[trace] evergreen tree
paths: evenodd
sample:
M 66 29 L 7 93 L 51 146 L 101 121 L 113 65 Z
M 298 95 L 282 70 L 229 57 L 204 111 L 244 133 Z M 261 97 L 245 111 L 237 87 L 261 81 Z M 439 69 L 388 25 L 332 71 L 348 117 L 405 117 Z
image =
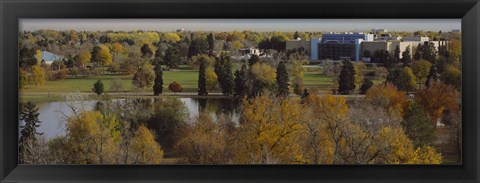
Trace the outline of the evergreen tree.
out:
M 219 84 L 223 94 L 225 95 L 229 95 L 233 94 L 234 80 L 232 70 L 232 60 L 230 56 L 228 54 L 222 53 L 217 61 L 214 66 L 214 70 L 218 77 Z
M 403 63 L 403 67 L 407 66 L 411 63 L 411 59 L 410 46 L 408 46 L 405 51 L 402 52 L 402 57 L 401 62 Z
M 278 95 L 283 96 L 288 96 L 289 92 L 289 85 L 288 83 L 289 79 L 287 69 L 285 63 L 286 62 L 281 61 L 280 62 L 277 67 L 276 74 L 277 72 L 276 79 L 276 80 L 278 88 Z
M 100 94 L 104 93 L 104 85 L 102 81 L 101 80 L 97 80 L 94 84 L 92 90 L 93 91 L 98 95 L 102 95 Z
M 411 103 L 409 109 L 405 115 L 402 124 L 405 129 L 406 135 L 412 140 L 415 147 L 422 147 L 428 145 L 432 145 L 436 138 L 436 132 L 434 128 L 431 124 L 431 122 L 426 113 L 422 108 L 422 107 L 415 103 Z
M 394 64 L 397 64 L 400 60 L 400 49 L 398 44 L 395 49 L 393 54 Z
M 436 61 L 437 52 L 435 46 L 433 42 L 425 42 L 423 48 L 423 56 L 422 54 L 423 59 L 430 61 L 431 63 L 435 63 Z
M 295 31 L 294 35 L 293 36 L 293 37 L 295 40 L 299 38 L 300 36 L 298 31 Z
M 166 65 L 169 69 L 176 68 L 177 68 L 181 61 L 179 50 L 179 46 L 176 44 L 168 48 L 165 52 L 164 61 Z
M 155 66 L 154 70 L 155 74 L 154 84 L 153 87 L 154 95 L 157 96 L 163 92 L 163 72 L 160 63 L 156 63 Z
M 201 54 L 207 54 L 208 52 L 208 47 L 209 47 L 206 39 L 202 38 L 197 38 L 193 39 L 192 37 L 192 40 L 190 44 L 188 49 L 188 53 L 187 57 L 190 58 L 196 55 Z
M 360 88 L 360 94 L 365 94 L 369 88 L 370 89 L 373 85 L 373 82 L 368 78 L 364 78 L 363 82 Z
M 399 85 L 399 79 L 398 79 L 400 75 L 401 71 L 401 70 L 397 68 L 393 68 L 388 70 L 388 74 L 386 80 L 387 83 L 391 83 L 397 87 L 398 89 Z
M 343 61 L 343 64 L 342 69 L 340 73 L 339 80 L 339 85 L 338 92 L 343 95 L 347 95 L 355 89 L 355 77 L 354 79 L 355 74 L 355 70 L 352 63 L 348 61 Z
M 21 136 L 19 142 L 19 159 L 20 163 L 25 163 L 25 161 L 24 157 L 31 157 L 32 153 L 36 153 L 31 151 L 32 149 L 28 147 L 30 143 L 31 144 L 36 144 L 37 138 L 36 140 L 36 135 L 41 135 L 44 133 L 40 133 L 35 130 L 40 126 L 41 121 L 39 119 L 38 107 L 33 103 L 32 102 L 28 102 L 22 106 L 22 110 L 20 116 L 20 120 L 24 121 L 25 124 L 22 126 L 20 126 L 21 130 L 20 132 Z
M 208 95 L 206 87 L 206 62 L 203 57 L 201 58 L 200 59 L 199 71 L 198 86 L 198 95 L 201 96 Z
M 143 57 L 146 58 L 150 58 L 153 54 L 153 52 L 151 48 L 150 49 L 150 45 L 146 44 L 144 44 L 141 48 L 141 52 Z
M 213 52 L 214 51 L 214 47 L 215 39 L 213 33 L 209 33 L 211 34 L 208 34 L 207 38 L 208 42 L 208 47 L 210 52 Z
M 423 45 L 419 44 L 418 45 L 415 51 L 413 58 L 415 60 L 419 60 L 423 58 L 423 55 L 424 49 Z
M 259 56 L 258 56 L 254 54 L 252 55 L 251 56 L 248 61 L 249 67 L 250 67 L 259 62 Z
M 246 95 L 247 91 L 247 83 L 248 71 L 246 65 L 242 65 L 242 67 L 241 69 L 236 71 L 235 74 L 235 91 L 234 95 L 240 97 L 242 97 Z

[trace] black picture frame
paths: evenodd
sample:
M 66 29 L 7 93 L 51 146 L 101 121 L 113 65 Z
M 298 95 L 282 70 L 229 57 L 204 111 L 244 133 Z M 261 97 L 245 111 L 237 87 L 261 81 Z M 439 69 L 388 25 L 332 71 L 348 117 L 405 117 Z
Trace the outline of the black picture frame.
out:
M 172 0 L 150 1 L 118 0 L 114 1 L 76 0 L 37 0 L 0 0 L 1 31 L 0 42 L 0 89 L 0 182 L 210 182 L 214 181 L 229 182 L 435 182 L 479 182 L 480 147 L 479 142 L 479 94 L 480 8 L 478 0 L 325 0 L 285 0 L 245 0 L 241 1 L 227 0 Z M 388 18 L 414 19 L 419 18 L 447 18 L 462 19 L 462 96 L 463 136 L 462 165 L 386 165 L 382 166 L 358 165 L 318 165 L 155 165 L 86 165 L 82 166 L 66 165 L 17 165 L 18 112 L 18 85 L 17 81 L 18 69 L 18 23 L 19 18 L 247 18 Z

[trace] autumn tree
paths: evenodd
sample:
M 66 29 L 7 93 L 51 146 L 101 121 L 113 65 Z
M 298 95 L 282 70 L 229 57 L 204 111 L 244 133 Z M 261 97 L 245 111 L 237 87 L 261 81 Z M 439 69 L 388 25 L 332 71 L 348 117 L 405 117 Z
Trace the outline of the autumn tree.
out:
M 394 114 L 398 114 L 399 116 L 403 116 L 408 109 L 408 102 L 407 97 L 405 92 L 397 90 L 397 89 L 392 83 L 388 83 L 384 85 L 376 85 L 372 87 L 366 92 L 365 99 L 375 105 L 383 107 L 387 112 Z
M 111 79 L 110 87 L 110 91 L 113 91 L 118 92 L 124 89 L 124 86 L 121 79 L 117 78 L 112 80 Z
M 160 63 L 156 63 L 154 68 L 155 76 L 154 83 L 153 87 L 154 95 L 157 96 L 163 92 L 163 72 Z
M 199 69 L 200 63 L 202 61 L 204 61 L 206 67 L 211 66 L 213 66 L 215 62 L 215 60 L 214 58 L 209 56 L 205 54 L 197 54 L 199 55 L 191 56 L 193 57 L 189 60 L 188 65 L 193 67 L 195 69 Z
M 441 120 L 446 111 L 459 111 L 459 105 L 457 101 L 457 93 L 452 86 L 447 85 L 441 82 L 433 82 L 430 87 L 424 89 L 418 90 L 415 96 L 415 102 L 422 106 L 425 111 L 428 115 L 431 121 L 432 125 L 436 128 L 437 124 L 437 121 Z
M 302 60 L 293 60 L 292 63 L 292 65 L 290 73 L 292 78 L 291 82 L 293 86 L 293 90 L 295 94 L 300 95 L 303 93 L 304 87 L 304 70 Z
M 432 66 L 432 65 L 429 61 L 425 60 L 416 60 L 418 61 L 414 61 L 412 65 L 412 70 L 417 79 L 419 85 L 419 89 L 422 84 L 423 82 L 424 84 L 424 79 L 426 79 L 430 71 L 430 69 Z
M 397 80 L 398 85 L 397 85 L 399 90 L 402 90 L 408 92 L 414 90 L 416 85 L 416 78 L 412 71 L 413 70 L 409 68 L 411 67 L 404 67 L 400 73 L 397 79 L 398 81 Z
M 162 161 L 164 153 L 160 145 L 156 142 L 154 137 L 152 133 L 144 126 L 140 126 L 136 131 L 133 138 L 129 144 L 129 148 L 131 159 L 131 164 L 158 164 Z
M 180 84 L 175 81 L 172 81 L 174 82 L 170 83 L 168 87 L 170 91 L 171 90 L 175 95 L 175 92 L 181 92 L 183 88 L 182 87 Z
M 218 77 L 213 68 L 214 67 L 207 67 L 206 71 L 206 75 L 205 77 L 206 81 L 206 85 L 207 89 L 211 91 L 211 90 L 215 89 L 218 83 Z
M 242 124 L 238 130 L 238 146 L 243 147 L 238 149 L 238 152 L 234 154 L 236 162 L 242 164 L 286 164 L 302 162 L 302 158 L 298 141 L 298 136 L 302 131 L 302 125 L 299 123 L 303 115 L 302 109 L 299 103 L 291 100 L 278 100 L 265 96 L 260 96 L 250 102 L 246 101 L 242 104 Z
M 110 52 L 109 48 L 104 45 L 99 45 L 101 46 L 96 46 L 93 48 L 92 57 L 92 62 L 96 63 L 98 65 L 108 65 L 112 63 L 112 56 Z
M 355 81 L 355 86 L 360 87 L 361 87 L 362 84 L 364 80 L 365 76 L 365 70 L 367 69 L 366 65 L 362 62 L 359 62 L 354 65 L 355 75 L 354 77 Z
M 281 61 L 278 65 L 276 69 L 276 81 L 278 89 L 278 95 L 283 96 L 288 96 L 289 92 L 289 85 L 288 83 L 289 79 L 287 69 L 285 63 L 286 62 Z
M 444 83 L 453 86 L 455 89 L 460 90 L 461 88 L 461 79 L 462 75 L 461 71 L 457 68 L 452 66 L 447 66 L 445 70 L 443 72 L 440 78 Z
M 79 54 L 75 56 L 75 61 L 77 66 L 86 67 L 84 66 L 91 62 L 92 57 L 91 53 L 87 50 L 81 50 Z
M 153 69 L 151 64 L 147 62 L 145 62 L 145 64 L 137 70 L 133 77 L 132 84 L 133 86 L 138 88 L 142 90 L 145 88 L 151 88 L 154 83 L 155 73 Z
M 43 67 L 36 65 L 35 64 L 32 68 L 32 72 L 31 79 L 30 79 L 34 84 L 35 86 L 39 85 L 43 85 L 47 82 L 46 81 L 47 78 L 45 69 Z
M 249 96 L 253 97 L 261 95 L 266 91 L 274 89 L 276 80 L 276 72 L 275 68 L 271 67 L 271 66 L 264 63 L 256 63 L 258 64 L 254 64 L 251 68 L 252 86 Z
M 347 95 L 351 93 L 355 88 L 355 71 L 354 67 L 352 63 L 348 61 L 343 61 L 343 64 L 342 69 L 339 76 L 339 80 L 338 85 L 339 83 L 338 92 L 343 95 Z
M 19 89 L 25 88 L 24 87 L 27 85 L 28 81 L 28 77 L 25 71 L 24 70 L 19 68 L 19 79 L 18 77 L 19 81 L 18 83 L 19 87 L 18 85 Z

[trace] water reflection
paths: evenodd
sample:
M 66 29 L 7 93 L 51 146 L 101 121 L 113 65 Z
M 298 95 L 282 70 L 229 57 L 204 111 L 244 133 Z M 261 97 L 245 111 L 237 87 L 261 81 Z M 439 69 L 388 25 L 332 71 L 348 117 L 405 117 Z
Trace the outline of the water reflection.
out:
M 74 113 L 71 107 L 73 107 L 77 110 L 103 110 L 106 106 L 102 102 L 96 101 L 84 101 L 75 103 L 61 102 L 39 103 L 36 106 L 39 107 L 39 117 L 42 122 L 37 130 L 38 132 L 43 133 L 46 139 L 48 140 L 65 134 L 66 126 L 66 119 L 74 114 Z M 238 105 L 238 101 L 227 98 L 179 98 L 177 99 L 183 102 L 189 114 L 190 119 L 194 119 L 200 112 L 206 112 L 212 115 L 214 119 L 219 115 L 224 114 L 230 116 L 233 122 L 238 123 L 239 116 Z M 144 107 L 152 107 L 154 100 L 149 98 L 150 99 L 143 99 Z M 118 100 L 114 99 L 113 102 L 124 102 L 123 98 Z M 24 125 L 23 121 L 19 121 L 19 126 Z

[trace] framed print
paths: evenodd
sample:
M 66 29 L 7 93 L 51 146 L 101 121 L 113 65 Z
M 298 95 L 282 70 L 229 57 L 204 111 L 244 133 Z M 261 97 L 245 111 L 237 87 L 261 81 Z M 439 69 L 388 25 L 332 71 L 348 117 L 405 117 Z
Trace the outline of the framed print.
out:
M 160 182 L 175 181 L 198 182 L 206 181 L 327 182 L 479 182 L 478 132 L 478 93 L 479 5 L 477 1 L 324 1 L 162 1 L 40 1 L 1 1 L 1 26 L 0 131 L 0 177 L 2 182 Z

